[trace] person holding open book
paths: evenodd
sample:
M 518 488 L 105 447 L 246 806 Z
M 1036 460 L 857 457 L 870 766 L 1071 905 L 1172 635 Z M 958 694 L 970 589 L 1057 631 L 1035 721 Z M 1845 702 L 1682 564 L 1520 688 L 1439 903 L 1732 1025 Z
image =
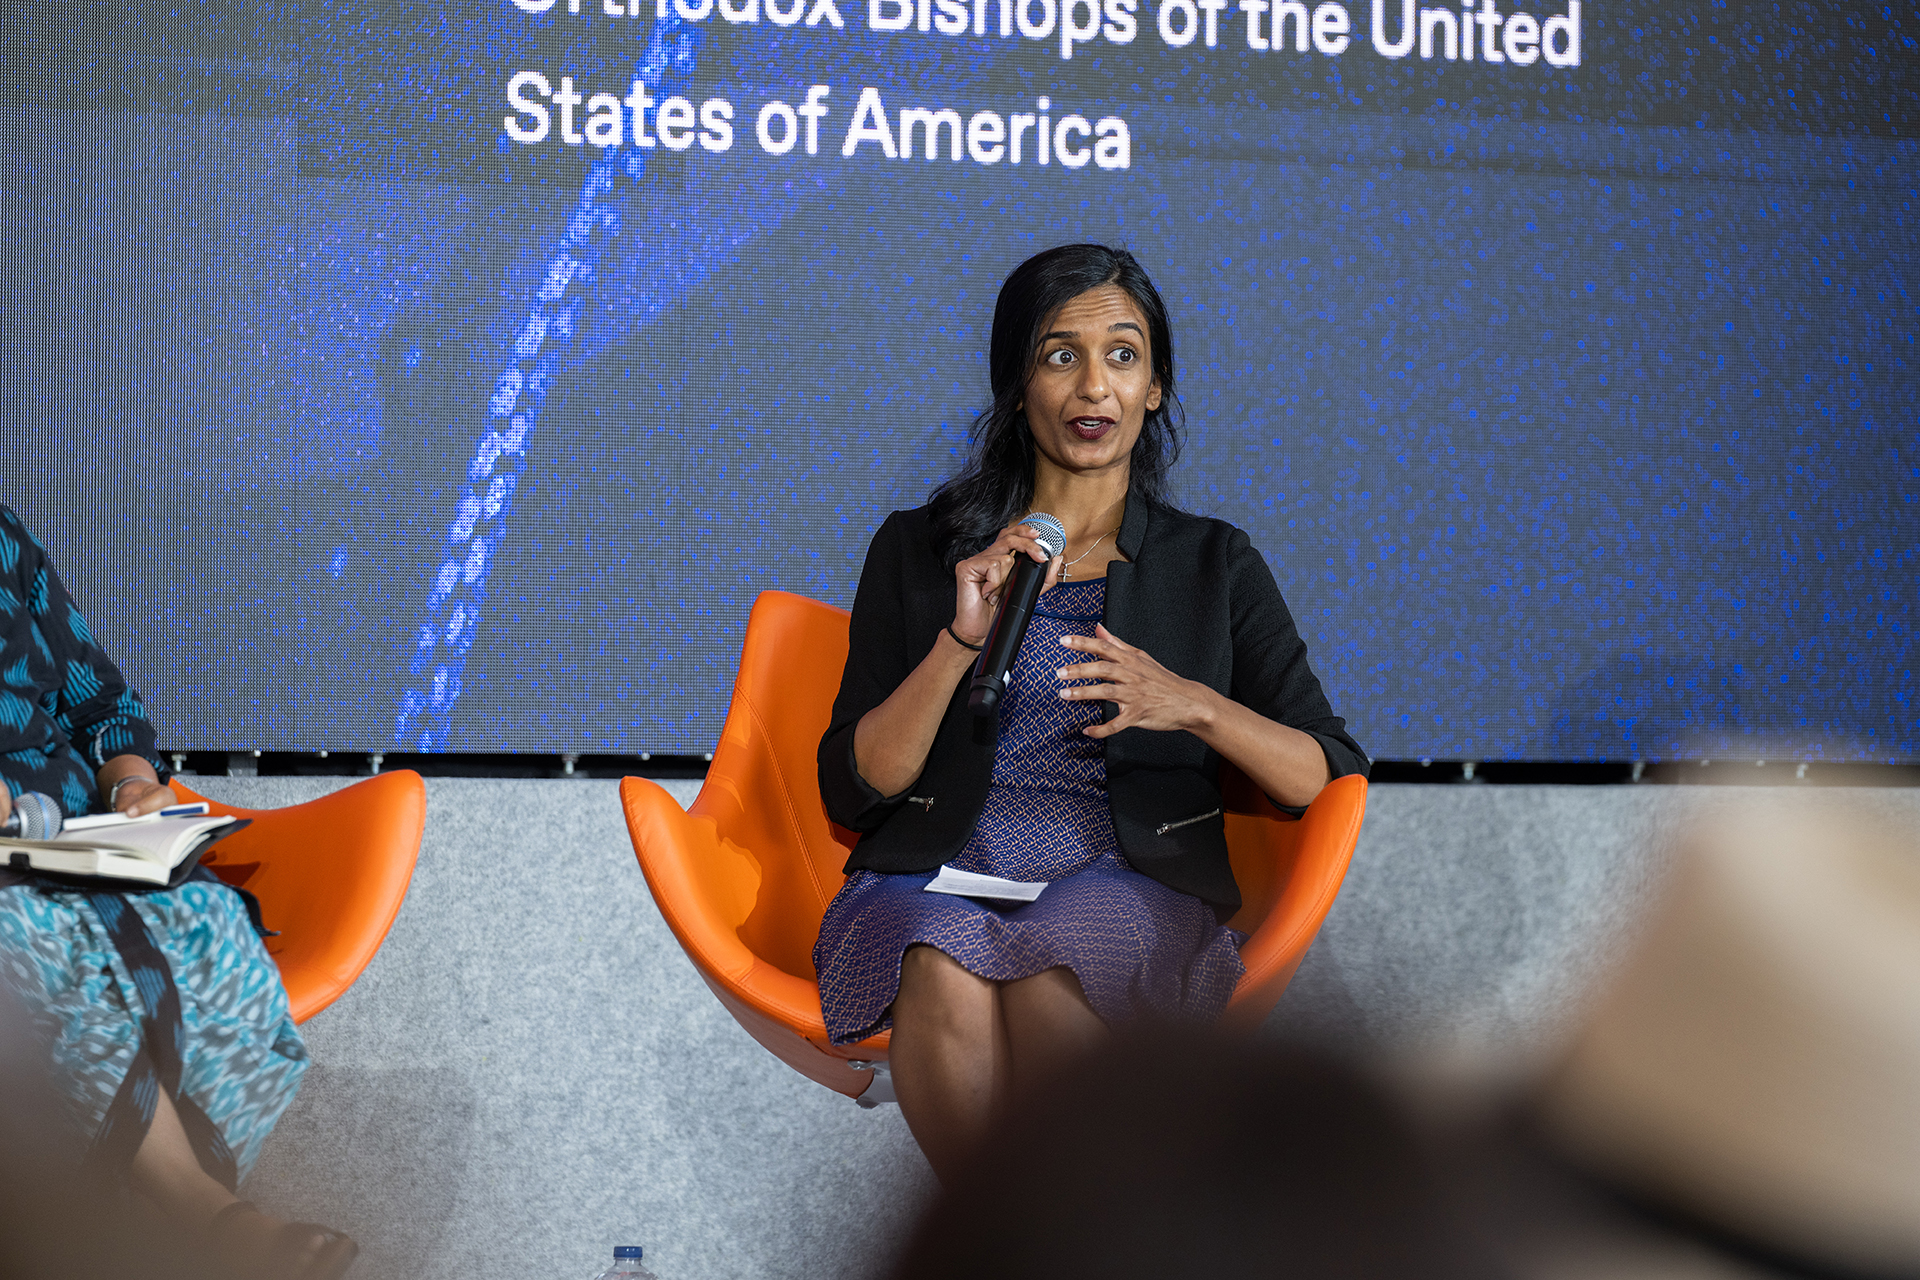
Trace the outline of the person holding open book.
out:
M 43 1038 L 73 1126 L 85 1137 L 84 1168 L 130 1187 L 236 1276 L 315 1277 L 340 1275 L 358 1251 L 350 1240 L 318 1226 L 279 1222 L 237 1199 L 234 1191 L 301 1082 L 309 1061 L 277 973 L 241 896 L 202 869 L 172 888 L 108 879 L 53 878 L 16 867 L 0 867 L 0 980 L 14 988 Z M 153 814 L 177 802 L 140 699 L 96 642 L 40 545 L 10 508 L 0 505 L 0 778 L 0 824 L 12 815 L 15 798 L 30 792 L 50 797 L 69 820 L 93 813 Z
M 921 509 L 892 514 L 872 541 L 853 606 L 848 662 L 818 758 L 823 800 L 833 820 L 862 834 L 814 948 L 826 1025 L 834 1043 L 851 1044 L 890 1025 L 893 1086 L 914 1135 L 944 1182 L 959 1168 L 1008 1092 L 1103 1039 L 1108 1024 L 1142 1016 L 1215 1018 L 1244 972 L 1228 920 L 1240 904 L 1225 845 L 1219 770 L 1231 762 L 1282 806 L 1306 807 L 1332 777 L 1366 770 L 1369 763 L 1325 698 L 1270 569 L 1239 529 L 1177 510 L 1168 493 L 1178 427 L 1170 328 L 1163 300 L 1131 254 L 1097 245 L 1069 245 L 1039 254 L 1012 272 L 998 298 L 990 342 L 991 407 L 979 420 L 968 465 Z M 974 715 L 968 681 L 1020 556 L 1046 563 L 1040 512 L 1065 534 L 992 719 Z M 979 875 L 1023 883 L 982 888 Z

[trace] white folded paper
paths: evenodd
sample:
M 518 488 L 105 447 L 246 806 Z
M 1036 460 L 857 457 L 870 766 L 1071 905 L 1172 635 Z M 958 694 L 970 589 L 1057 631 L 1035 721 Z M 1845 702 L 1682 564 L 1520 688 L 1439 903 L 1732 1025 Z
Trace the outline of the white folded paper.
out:
M 934 879 L 925 886 L 925 891 L 968 897 L 1029 902 L 1037 898 L 1047 886 L 1046 882 L 1023 882 L 969 872 L 944 865 Z

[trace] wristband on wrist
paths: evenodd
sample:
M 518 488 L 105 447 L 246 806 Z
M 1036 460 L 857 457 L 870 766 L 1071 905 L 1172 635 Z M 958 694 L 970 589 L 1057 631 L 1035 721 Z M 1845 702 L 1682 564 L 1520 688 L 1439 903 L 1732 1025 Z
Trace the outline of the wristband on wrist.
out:
M 982 651 L 983 645 L 971 643 L 960 637 L 951 624 L 947 624 L 946 632 L 958 643 L 969 650 L 977 652 Z
M 139 781 L 144 782 L 149 781 L 134 775 L 127 775 L 117 780 L 110 789 L 107 799 L 107 807 L 111 810 L 117 810 L 117 798 L 121 788 L 131 782 Z

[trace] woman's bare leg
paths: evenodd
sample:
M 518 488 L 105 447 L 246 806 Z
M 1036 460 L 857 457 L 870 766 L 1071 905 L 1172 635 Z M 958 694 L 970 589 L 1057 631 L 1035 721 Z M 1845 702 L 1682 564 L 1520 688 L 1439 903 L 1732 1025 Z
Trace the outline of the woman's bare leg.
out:
M 1005 1085 L 1007 1039 L 1000 1012 L 997 985 L 972 973 L 937 948 L 917 944 L 903 956 L 900 989 L 892 1008 L 893 1030 L 889 1057 L 896 1095 L 912 1133 L 942 1183 L 948 1183 L 983 1136 Z
M 198 1226 L 209 1223 L 217 1213 L 237 1198 L 200 1166 L 168 1094 L 160 1091 L 151 1125 L 131 1164 L 130 1177 L 134 1189 L 174 1220 Z
M 171 1223 L 196 1237 L 212 1226 L 216 1214 L 237 1202 L 237 1197 L 201 1167 L 169 1096 L 161 1091 L 149 1130 L 134 1158 L 128 1176 L 133 1187 Z M 249 1212 L 223 1223 L 215 1247 L 225 1259 L 248 1268 L 274 1257 L 284 1223 L 267 1215 Z M 326 1241 L 317 1235 L 308 1243 L 302 1259 L 314 1256 Z
M 1033 976 L 1000 985 L 1000 1003 L 1006 1028 L 1014 1085 L 1023 1091 L 1031 1088 L 1076 1059 L 1097 1049 L 1110 1035 L 1107 1026 L 1089 1004 L 1077 976 L 1066 966 L 1056 966 Z

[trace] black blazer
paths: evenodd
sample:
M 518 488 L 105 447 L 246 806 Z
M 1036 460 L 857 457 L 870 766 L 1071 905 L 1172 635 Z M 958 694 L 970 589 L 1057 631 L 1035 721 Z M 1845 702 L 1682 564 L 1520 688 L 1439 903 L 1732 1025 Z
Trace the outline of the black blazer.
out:
M 853 608 L 848 662 L 819 755 L 820 788 L 830 818 L 862 835 L 844 869 L 895 873 L 930 872 L 959 854 L 973 831 L 990 787 L 998 721 L 973 717 L 965 703 L 972 668 L 959 680 L 920 777 L 900 795 L 882 796 L 857 773 L 853 747 L 856 723 L 900 685 L 953 618 L 955 586 L 934 545 L 928 508 L 891 514 L 870 545 Z M 1108 565 L 1106 627 L 1168 668 L 1320 741 L 1333 777 L 1366 772 L 1371 764 L 1324 696 L 1297 630 L 1267 564 L 1243 532 L 1225 522 L 1154 507 L 1137 495 L 1130 498 L 1116 544 L 1127 560 Z M 1137 871 L 1212 905 L 1224 920 L 1242 901 L 1229 864 L 1219 783 L 1220 757 L 1193 734 L 1132 728 L 1104 740 L 1109 802 L 1120 850 Z

